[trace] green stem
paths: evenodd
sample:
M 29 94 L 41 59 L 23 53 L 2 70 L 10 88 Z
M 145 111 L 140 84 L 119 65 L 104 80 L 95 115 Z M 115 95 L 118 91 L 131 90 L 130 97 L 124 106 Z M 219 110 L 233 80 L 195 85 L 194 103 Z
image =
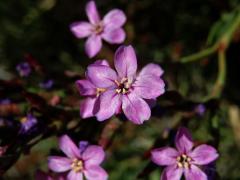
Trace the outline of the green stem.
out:
M 225 51 L 219 51 L 218 54 L 218 76 L 216 81 L 213 87 L 213 89 L 211 95 L 212 98 L 216 98 L 220 96 L 224 86 L 226 78 L 226 58 Z
M 198 60 L 208 56 L 216 52 L 218 48 L 218 43 L 216 43 L 216 44 L 200 52 L 193 54 L 189 56 L 184 57 L 180 59 L 180 62 L 185 63 L 186 63 Z

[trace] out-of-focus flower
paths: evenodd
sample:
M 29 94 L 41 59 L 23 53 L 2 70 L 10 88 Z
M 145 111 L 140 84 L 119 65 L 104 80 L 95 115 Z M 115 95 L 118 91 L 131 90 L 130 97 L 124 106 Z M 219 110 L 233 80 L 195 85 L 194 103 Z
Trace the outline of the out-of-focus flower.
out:
M 158 165 L 163 166 L 168 166 L 164 170 L 161 177 L 162 180 L 180 180 L 182 175 L 184 174 L 185 178 L 189 180 L 208 180 L 207 175 L 201 170 L 199 166 L 206 165 L 214 161 L 218 158 L 219 154 L 217 153 L 216 149 L 211 146 L 205 144 L 198 146 L 193 149 L 193 143 L 192 138 L 189 131 L 185 128 L 180 128 L 177 133 L 175 140 L 176 149 L 169 147 L 165 147 L 152 150 L 152 158 L 151 156 L 152 161 Z
M 100 167 L 100 165 L 104 159 L 105 155 L 103 148 L 101 146 L 93 145 L 89 145 L 85 141 L 81 141 L 79 144 L 79 148 L 75 145 L 73 141 L 66 135 L 65 135 L 60 138 L 59 142 L 59 146 L 61 150 L 65 153 L 67 157 L 54 156 L 50 156 L 48 159 L 48 165 L 49 167 L 52 171 L 61 173 L 64 172 L 69 172 L 67 176 L 67 180 L 82 180 L 84 175 L 86 179 L 91 180 L 105 180 L 109 177 L 108 176 L 105 170 Z
M 11 102 L 11 100 L 7 98 L 5 99 L 0 99 L 0 105 L 9 105 Z
M 102 93 L 106 91 L 106 89 L 104 88 L 99 88 L 96 86 L 86 77 L 86 79 L 76 81 L 76 85 L 79 91 L 80 95 L 87 97 L 80 103 L 80 114 L 82 118 L 88 118 L 94 116 L 94 115 L 99 109 L 99 97 Z M 96 65 L 110 66 L 106 60 L 99 60 L 94 63 Z
M 71 24 L 70 28 L 74 35 L 78 38 L 83 38 L 88 37 L 88 38 L 85 44 L 85 50 L 87 54 L 90 58 L 94 57 L 101 49 L 102 45 L 102 38 L 106 41 L 111 44 L 118 44 L 122 43 L 125 39 L 125 33 L 123 29 L 122 28 L 123 25 L 126 21 L 126 17 L 122 10 L 116 9 L 111 10 L 110 12 L 106 14 L 102 20 L 101 20 L 94 1 L 91 1 L 87 3 L 86 8 L 86 13 L 90 22 L 88 22 L 82 21 Z
M 49 80 L 45 80 L 39 83 L 39 87 L 43 89 L 51 89 L 54 83 L 55 82 L 51 79 L 47 79 Z
M 147 64 L 137 75 L 137 60 L 134 49 L 130 46 L 121 46 L 116 52 L 114 62 L 116 71 L 110 67 L 105 65 L 91 64 L 87 69 L 86 75 L 89 81 L 85 82 L 82 81 L 80 89 L 88 95 L 96 94 L 96 89 L 102 91 L 98 98 L 94 106 L 93 114 L 96 116 L 98 121 L 102 121 L 107 119 L 111 117 L 112 115 L 117 114 L 123 111 L 127 118 L 131 121 L 136 124 L 142 124 L 146 120 L 150 119 L 151 111 L 149 105 L 144 99 L 149 100 L 154 100 L 165 92 L 165 84 L 161 78 L 163 71 L 159 65 L 153 64 Z M 86 109 L 88 108 L 87 104 L 80 107 Z M 93 92 L 92 85 L 95 89 Z
M 24 62 L 22 63 L 21 63 L 16 66 L 16 70 L 17 70 L 20 76 L 25 77 L 29 76 L 29 75 L 31 72 L 31 68 L 29 64 L 30 63 Z
M 8 146 L 1 146 L 0 149 L 0 157 L 4 155 L 7 150 Z
M 206 111 L 206 108 L 204 104 L 200 104 L 196 106 L 194 110 L 195 110 L 195 111 L 199 116 L 203 116 Z
M 44 171 L 40 171 L 38 170 L 35 174 L 35 180 L 65 180 L 65 179 L 63 175 L 53 176 L 51 174 L 43 172 Z
M 21 128 L 20 132 L 22 133 L 26 133 L 27 132 L 33 127 L 37 124 L 37 120 L 35 116 L 33 114 L 29 113 L 28 113 L 26 117 L 24 117 L 20 120 L 21 124 Z

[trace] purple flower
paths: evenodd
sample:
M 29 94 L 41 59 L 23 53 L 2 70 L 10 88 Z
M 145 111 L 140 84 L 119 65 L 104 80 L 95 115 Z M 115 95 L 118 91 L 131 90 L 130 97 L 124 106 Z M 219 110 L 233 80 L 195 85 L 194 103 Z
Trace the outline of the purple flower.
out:
M 24 62 L 22 63 L 21 63 L 16 66 L 17 71 L 18 71 L 20 76 L 25 77 L 29 76 L 29 75 L 31 72 L 31 68 L 29 64 L 30 63 Z
M 123 25 L 126 21 L 126 17 L 124 13 L 120 10 L 118 9 L 114 9 L 109 12 L 104 16 L 102 20 L 101 20 L 94 1 L 91 1 L 87 3 L 86 8 L 86 13 L 90 22 L 88 22 L 82 21 L 71 24 L 70 28 L 74 35 L 78 38 L 83 38 L 88 37 L 88 38 L 85 44 L 85 50 L 87 54 L 90 58 L 94 57 L 100 50 L 102 46 L 102 38 L 106 41 L 111 44 L 119 44 L 123 42 L 126 36 L 124 31 L 122 28 Z
M 180 128 L 177 133 L 175 140 L 176 149 L 169 147 L 160 148 L 152 150 L 151 155 L 152 153 L 152 161 L 158 165 L 163 166 L 168 166 L 164 170 L 161 176 L 161 180 L 180 180 L 184 173 L 185 179 L 190 180 L 207 180 L 207 176 L 200 168 L 200 166 L 209 164 L 218 158 L 219 154 L 217 153 L 216 149 L 211 146 L 205 144 L 198 146 L 193 149 L 193 143 L 192 138 L 189 132 L 186 128 Z
M 98 99 L 92 103 L 93 99 L 88 100 L 88 102 L 79 108 L 91 110 L 91 113 L 96 116 L 98 121 L 102 121 L 111 117 L 112 115 L 117 114 L 123 111 L 127 118 L 135 124 L 141 124 L 150 118 L 151 112 L 148 102 L 150 102 L 165 92 L 164 88 L 165 84 L 161 78 L 163 71 L 160 66 L 153 64 L 147 64 L 137 75 L 137 60 L 134 49 L 130 46 L 122 46 L 116 51 L 114 61 L 116 71 L 106 65 L 91 64 L 88 68 L 86 74 L 88 81 L 80 81 L 79 89 L 81 94 L 91 96 Z M 96 89 L 101 91 L 101 94 L 96 93 Z
M 55 82 L 51 79 L 47 79 L 49 80 L 41 81 L 43 82 L 39 83 L 39 87 L 43 89 L 48 89 L 52 88 L 52 87 L 54 83 Z
M 86 97 L 80 104 L 80 116 L 83 118 L 88 118 L 94 116 L 94 115 L 98 110 L 99 97 L 102 93 L 106 91 L 106 89 L 104 88 L 99 88 L 96 86 L 86 77 L 88 79 L 80 80 L 76 81 L 76 85 L 79 91 L 79 92 L 82 96 L 86 96 Z M 105 60 L 98 60 L 93 64 L 96 65 L 109 66 L 108 62 Z
M 60 138 L 59 143 L 60 149 L 65 153 L 67 157 L 51 156 L 48 159 L 48 165 L 49 167 L 52 171 L 61 173 L 64 172 L 69 172 L 67 176 L 67 180 L 82 180 L 84 175 L 88 180 L 105 180 L 109 177 L 108 176 L 105 170 L 100 167 L 100 165 L 104 159 L 105 155 L 103 148 L 101 146 L 93 145 L 89 145 L 84 141 L 80 141 L 79 146 L 79 148 L 75 145 L 73 141 L 66 135 L 65 135 Z
M 203 116 L 206 111 L 206 108 L 204 104 L 200 104 L 196 106 L 194 110 L 199 116 Z
M 7 98 L 3 99 L 0 99 L 0 105 L 9 105 L 11 102 L 11 100 Z
M 25 117 L 20 120 L 21 124 L 21 133 L 25 133 L 27 132 L 33 127 L 37 124 L 37 120 L 35 116 L 33 114 L 29 113 L 28 113 L 26 117 Z

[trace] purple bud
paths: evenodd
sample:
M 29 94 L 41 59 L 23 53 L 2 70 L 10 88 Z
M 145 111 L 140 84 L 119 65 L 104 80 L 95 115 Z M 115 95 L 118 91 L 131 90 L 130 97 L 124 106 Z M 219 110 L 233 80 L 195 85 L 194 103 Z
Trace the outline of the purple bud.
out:
M 17 70 L 20 76 L 25 77 L 29 76 L 29 75 L 31 72 L 31 68 L 29 64 L 30 63 L 24 62 L 22 63 L 21 63 L 16 66 L 16 70 Z
M 48 89 L 52 88 L 52 87 L 54 83 L 54 81 L 52 79 L 48 79 L 48 80 L 43 81 L 40 83 L 39 84 L 40 87 L 44 89 Z

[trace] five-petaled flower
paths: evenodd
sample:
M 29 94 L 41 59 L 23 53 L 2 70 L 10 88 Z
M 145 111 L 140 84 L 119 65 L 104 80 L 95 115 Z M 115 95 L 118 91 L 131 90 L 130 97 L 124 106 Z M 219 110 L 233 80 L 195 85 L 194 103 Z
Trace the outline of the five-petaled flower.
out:
M 111 44 L 118 44 L 122 43 L 125 39 L 125 33 L 123 29 L 122 28 L 123 25 L 126 21 L 126 17 L 122 10 L 116 9 L 112 10 L 104 16 L 102 20 L 101 20 L 94 1 L 90 1 L 86 6 L 86 13 L 90 22 L 80 21 L 81 22 L 76 22 L 70 25 L 70 28 L 74 35 L 78 38 L 83 38 L 88 37 L 88 38 L 85 44 L 85 50 L 87 54 L 90 58 L 94 57 L 101 49 L 102 45 L 102 38 L 106 41 Z
M 73 141 L 66 135 L 65 135 L 60 138 L 59 142 L 59 146 L 62 151 L 68 156 L 66 157 L 54 156 L 50 156 L 48 160 L 48 165 L 49 167 L 52 171 L 61 173 L 70 171 L 69 172 L 67 176 L 67 180 L 82 180 L 84 175 L 88 180 L 105 180 L 109 177 L 108 176 L 105 170 L 100 167 L 100 165 L 104 159 L 105 155 L 103 148 L 101 146 L 93 145 L 88 145 L 88 142 L 84 141 L 80 141 L 79 146 L 79 148 L 75 145 Z
M 130 46 L 122 46 L 116 51 L 114 61 L 116 71 L 114 70 L 108 65 L 93 64 L 88 67 L 86 74 L 88 81 L 79 81 L 77 82 L 79 89 L 81 95 L 92 95 L 92 99 L 85 100 L 83 105 L 80 107 L 80 111 L 87 109 L 92 112 L 87 113 L 92 114 L 96 116 L 98 121 L 102 121 L 111 117 L 112 115 L 117 114 L 123 111 L 127 118 L 135 124 L 142 124 L 144 121 L 149 119 L 151 114 L 150 106 L 147 102 L 154 101 L 159 96 L 165 92 L 165 84 L 161 78 L 163 71 L 159 65 L 153 64 L 147 64 L 137 75 L 137 60 L 134 49 Z
M 20 132 L 24 134 L 25 133 L 26 133 L 38 123 L 36 122 L 38 122 L 36 117 L 31 113 L 28 113 L 26 117 L 23 117 L 21 120 L 20 118 L 21 126 Z
M 164 170 L 161 177 L 162 180 L 180 180 L 183 173 L 187 180 L 207 180 L 207 176 L 200 168 L 200 166 L 209 164 L 218 158 L 218 154 L 215 148 L 211 146 L 205 144 L 198 146 L 193 149 L 194 144 L 193 143 L 192 138 L 188 130 L 182 127 L 178 131 L 175 140 L 176 149 L 169 147 L 160 148 L 152 150 L 151 155 L 152 153 L 152 161 L 158 165 L 163 166 L 168 166 Z

